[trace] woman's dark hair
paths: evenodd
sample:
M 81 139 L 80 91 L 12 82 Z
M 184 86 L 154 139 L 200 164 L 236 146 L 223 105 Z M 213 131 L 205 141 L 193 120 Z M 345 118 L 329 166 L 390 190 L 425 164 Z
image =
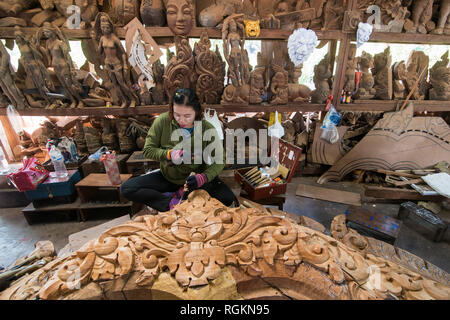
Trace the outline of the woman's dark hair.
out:
M 173 104 L 189 106 L 193 108 L 195 112 L 195 120 L 198 121 L 202 120 L 202 108 L 196 94 L 192 89 L 186 88 L 178 88 L 174 93 L 172 97 L 172 101 L 169 108 L 169 117 L 172 121 L 173 117 Z

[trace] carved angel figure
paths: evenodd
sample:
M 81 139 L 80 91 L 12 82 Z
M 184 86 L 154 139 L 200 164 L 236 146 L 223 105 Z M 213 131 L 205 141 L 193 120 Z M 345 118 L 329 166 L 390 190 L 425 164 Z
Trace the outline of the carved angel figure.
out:
M 114 26 L 110 18 L 106 13 L 100 12 L 95 19 L 93 34 L 91 36 L 98 44 L 98 52 L 103 58 L 103 65 L 113 86 L 115 93 L 121 102 L 121 108 L 126 107 L 129 102 L 129 107 L 135 107 L 139 102 L 138 98 L 131 88 L 131 83 L 130 78 L 129 67 L 126 53 L 118 37 L 114 32 Z
M 245 27 L 240 18 L 243 15 L 232 15 L 224 20 L 222 31 L 222 35 L 224 54 L 229 67 L 229 78 L 234 86 L 242 86 L 244 82 L 243 79 L 243 71 L 244 57 L 243 55 L 245 39 L 244 37 Z M 238 30 L 241 30 L 243 36 L 241 37 Z

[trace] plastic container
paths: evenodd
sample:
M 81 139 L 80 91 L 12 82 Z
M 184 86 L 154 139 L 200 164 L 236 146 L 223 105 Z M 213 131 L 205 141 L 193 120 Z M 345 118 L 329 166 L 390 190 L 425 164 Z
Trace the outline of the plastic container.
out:
M 64 163 L 64 158 L 61 152 L 53 145 L 52 144 L 49 154 L 54 167 L 56 177 L 61 178 L 67 177 L 68 176 L 68 172 Z

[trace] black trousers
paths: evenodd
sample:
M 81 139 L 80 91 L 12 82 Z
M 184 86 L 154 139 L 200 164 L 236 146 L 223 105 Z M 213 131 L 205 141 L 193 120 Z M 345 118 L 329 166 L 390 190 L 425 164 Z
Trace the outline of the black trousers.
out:
M 171 183 L 163 176 L 160 170 L 129 179 L 121 185 L 120 192 L 127 200 L 144 204 L 158 211 L 163 212 L 170 210 L 169 205 L 171 198 L 172 197 L 162 194 L 166 192 L 174 192 L 180 189 L 182 186 Z M 222 181 L 217 176 L 213 181 L 205 183 L 201 188 L 209 193 L 211 197 L 215 198 L 221 202 L 226 206 L 231 206 L 233 202 L 236 198 L 230 188 Z

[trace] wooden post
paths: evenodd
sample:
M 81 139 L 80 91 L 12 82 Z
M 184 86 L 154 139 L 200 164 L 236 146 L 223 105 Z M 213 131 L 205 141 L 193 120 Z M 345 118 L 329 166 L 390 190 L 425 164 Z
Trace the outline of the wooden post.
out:
M 14 160 L 16 161 L 20 161 L 21 159 L 21 155 L 16 153 L 15 150 L 14 152 L 16 146 L 20 145 L 20 141 L 19 137 L 13 128 L 7 116 L 0 116 L 0 120 L 4 130 L 7 137 L 8 142 L 11 149 L 15 158 Z

